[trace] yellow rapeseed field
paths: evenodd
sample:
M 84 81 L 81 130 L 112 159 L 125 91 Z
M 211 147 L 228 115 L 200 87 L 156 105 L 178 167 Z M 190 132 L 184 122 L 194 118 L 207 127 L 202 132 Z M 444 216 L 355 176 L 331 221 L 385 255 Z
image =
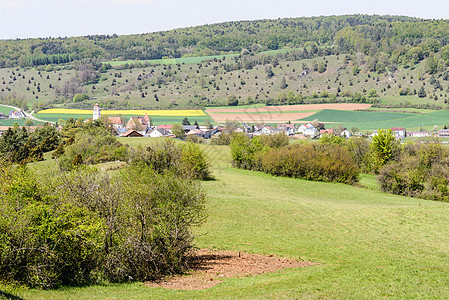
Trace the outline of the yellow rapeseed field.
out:
M 101 113 L 103 115 L 131 115 L 135 116 L 148 114 L 150 116 L 175 116 L 186 117 L 205 116 L 206 114 L 201 110 L 102 110 Z M 50 109 L 39 111 L 39 113 L 46 114 L 78 114 L 83 115 L 92 114 L 92 110 L 72 109 L 61 109 L 54 108 Z

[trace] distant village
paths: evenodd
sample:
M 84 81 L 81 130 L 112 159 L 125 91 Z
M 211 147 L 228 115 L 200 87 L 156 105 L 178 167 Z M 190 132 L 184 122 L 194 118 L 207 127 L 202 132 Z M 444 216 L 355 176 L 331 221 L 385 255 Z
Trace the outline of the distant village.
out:
M 352 132 L 346 128 L 334 129 L 325 129 L 324 124 L 320 123 L 309 122 L 304 124 L 279 124 L 275 127 L 264 124 L 258 124 L 252 125 L 244 123 L 234 127 L 231 131 L 245 133 L 251 137 L 261 135 L 268 135 L 282 132 L 294 139 L 304 139 L 319 138 L 325 135 L 337 135 L 345 138 L 349 138 L 353 135 L 371 137 L 377 135 L 377 129 L 368 135 L 364 135 L 358 132 Z M 146 114 L 143 116 L 135 116 L 130 118 L 125 122 L 122 118 L 117 116 L 107 117 L 107 119 L 114 130 L 117 137 L 175 137 L 172 131 L 174 124 L 152 126 L 150 117 Z M 225 130 L 230 130 L 222 126 L 189 125 L 182 125 L 185 132 L 186 136 L 195 136 L 199 138 L 208 139 L 220 134 Z M 406 137 L 432 137 L 449 138 L 449 129 L 441 129 L 437 131 L 430 132 L 426 131 L 412 132 L 407 132 L 404 127 L 392 127 L 391 129 L 397 139 L 402 139 Z M 28 116 L 22 111 L 10 111 L 8 115 L 0 112 L 0 119 L 22 119 Z M 93 121 L 101 118 L 101 108 L 97 103 L 93 110 Z M 11 126 L 0 126 L 0 137 L 7 129 Z M 26 128 L 31 131 L 35 130 L 39 126 L 27 126 Z

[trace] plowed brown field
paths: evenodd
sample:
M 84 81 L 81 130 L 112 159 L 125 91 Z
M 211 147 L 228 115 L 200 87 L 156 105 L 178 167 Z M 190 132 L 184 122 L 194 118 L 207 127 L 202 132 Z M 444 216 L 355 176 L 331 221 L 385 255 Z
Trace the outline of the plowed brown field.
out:
M 278 106 L 269 106 L 258 108 L 230 108 L 218 109 L 210 108 L 206 110 L 210 117 L 214 119 L 217 122 L 222 123 L 228 120 L 235 120 L 239 122 L 258 123 L 283 123 L 290 121 L 293 123 L 297 123 L 300 121 L 293 121 L 308 117 L 319 111 L 324 109 L 345 110 L 360 110 L 369 108 L 372 104 L 344 103 L 334 103 L 332 104 L 312 104 L 300 105 Z

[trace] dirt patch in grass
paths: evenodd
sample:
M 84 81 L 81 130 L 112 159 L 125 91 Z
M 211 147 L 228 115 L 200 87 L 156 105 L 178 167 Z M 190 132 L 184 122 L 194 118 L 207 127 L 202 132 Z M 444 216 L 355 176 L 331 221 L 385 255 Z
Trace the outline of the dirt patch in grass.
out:
M 209 288 L 221 283 L 223 278 L 240 277 L 270 273 L 286 268 L 297 268 L 315 265 L 315 263 L 306 262 L 290 259 L 277 257 L 272 255 L 268 256 L 231 251 L 213 251 L 206 249 L 196 251 L 193 261 L 192 271 L 185 275 L 166 278 L 162 280 L 153 282 L 145 282 L 145 285 L 152 287 L 159 287 L 171 289 L 192 290 L 196 290 Z
M 242 112 L 251 113 L 258 112 L 256 113 L 265 112 L 270 112 L 291 111 L 295 111 L 308 110 L 306 111 L 316 110 L 316 111 L 325 109 L 346 110 L 361 110 L 369 108 L 373 105 L 369 104 L 353 103 L 330 103 L 328 104 L 311 104 L 299 105 L 277 106 L 267 106 L 259 108 L 240 108 L 218 109 L 210 108 L 206 109 L 206 113 L 233 112 Z

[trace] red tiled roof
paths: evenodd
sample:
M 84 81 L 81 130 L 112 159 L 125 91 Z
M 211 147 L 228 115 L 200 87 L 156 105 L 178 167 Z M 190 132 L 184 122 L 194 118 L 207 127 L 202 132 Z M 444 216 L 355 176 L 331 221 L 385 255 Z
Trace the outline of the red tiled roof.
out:
M 111 123 L 112 124 L 123 124 L 123 123 L 120 117 L 108 117 L 108 119 Z
M 161 129 L 167 129 L 168 130 L 173 128 L 173 125 L 159 125 L 158 128 Z
M 393 130 L 391 131 L 402 131 L 406 129 L 403 127 L 394 127 L 389 129 Z

